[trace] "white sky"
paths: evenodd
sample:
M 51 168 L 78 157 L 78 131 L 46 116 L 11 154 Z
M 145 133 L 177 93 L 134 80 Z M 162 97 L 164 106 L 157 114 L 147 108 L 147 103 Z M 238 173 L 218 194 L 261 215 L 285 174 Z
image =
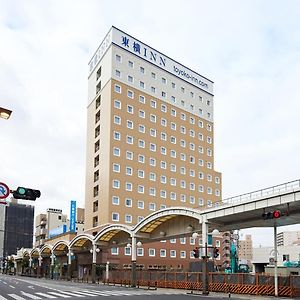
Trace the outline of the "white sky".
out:
M 78 206 L 83 207 L 85 183 L 85 149 L 88 62 L 112 24 L 215 82 L 215 168 L 223 173 L 223 198 L 298 179 L 300 167 L 300 124 L 299 120 L 300 106 L 299 100 L 300 90 L 300 1 L 206 1 L 198 0 L 162 1 L 104 0 L 100 1 L 82 0 L 34 1 L 0 0 L 0 106 L 14 110 L 9 121 L 0 120 L 0 181 L 7 183 L 11 189 L 22 186 L 40 189 L 43 196 L 35 202 L 36 213 L 41 213 L 49 207 L 62 209 L 69 214 L 69 203 L 71 199 L 78 200 Z M 272 245 L 272 230 L 246 230 L 253 234 L 254 244 Z

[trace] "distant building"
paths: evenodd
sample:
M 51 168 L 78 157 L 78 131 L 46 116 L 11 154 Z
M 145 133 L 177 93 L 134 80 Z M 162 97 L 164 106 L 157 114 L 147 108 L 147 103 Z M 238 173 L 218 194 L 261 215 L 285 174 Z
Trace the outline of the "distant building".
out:
M 41 214 L 37 215 L 35 221 L 36 226 L 35 235 L 35 246 L 37 247 L 42 246 L 45 242 L 45 240 L 49 238 L 69 231 L 70 221 L 67 217 L 67 215 L 62 213 L 61 209 L 48 208 L 46 212 Z M 77 208 L 76 213 L 76 232 L 80 233 L 84 231 L 84 208 Z
M 300 231 L 284 231 L 286 232 L 281 232 L 277 234 L 277 245 L 280 246 L 298 245 L 300 245 Z
M 238 243 L 238 257 L 240 261 L 244 261 L 246 260 L 248 264 L 250 264 L 253 258 L 253 248 L 252 239 L 251 235 L 245 235 L 245 239 L 244 240 L 240 239 Z

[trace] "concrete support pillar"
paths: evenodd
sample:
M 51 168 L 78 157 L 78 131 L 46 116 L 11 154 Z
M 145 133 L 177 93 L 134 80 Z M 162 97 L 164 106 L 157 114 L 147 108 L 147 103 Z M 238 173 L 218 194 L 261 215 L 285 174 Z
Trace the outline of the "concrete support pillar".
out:
M 51 252 L 51 256 L 50 257 L 51 261 L 50 272 L 50 278 L 53 279 L 54 277 L 54 271 L 55 257 L 54 252 Z
M 207 222 L 205 218 L 203 218 L 202 223 L 202 245 L 204 245 L 204 256 L 203 261 L 202 278 L 202 282 L 203 286 L 202 293 L 204 295 L 208 295 L 209 293 L 208 279 L 207 260 L 207 242 L 208 226 Z
M 274 262 L 275 260 L 274 269 L 274 283 L 275 293 L 275 297 L 278 297 L 278 273 L 277 262 L 278 258 L 277 243 L 277 227 L 275 223 L 274 225 Z
M 92 248 L 92 283 L 95 283 L 96 281 L 96 251 L 97 247 L 96 249 L 96 244 L 93 243 Z
M 42 260 L 43 260 L 42 256 L 39 256 L 38 259 L 38 265 L 37 276 L 39 279 L 42 275 Z
M 29 260 L 29 274 L 31 277 L 32 271 L 32 259 L 30 255 Z
M 105 278 L 107 282 L 109 279 L 109 262 L 107 262 L 106 265 L 106 269 Z
M 72 256 L 71 258 L 72 255 L 71 248 L 68 249 L 68 255 L 67 253 L 68 259 L 68 263 L 67 276 L 67 280 L 70 281 L 71 279 L 71 260 Z
M 131 285 L 132 287 L 136 287 L 137 278 L 136 269 L 136 237 L 132 236 L 131 249 Z

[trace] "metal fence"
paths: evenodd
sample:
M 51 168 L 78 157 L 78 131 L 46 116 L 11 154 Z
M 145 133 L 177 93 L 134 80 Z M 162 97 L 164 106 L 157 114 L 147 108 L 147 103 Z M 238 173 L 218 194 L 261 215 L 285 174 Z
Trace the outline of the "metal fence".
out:
M 236 274 L 214 273 L 209 273 L 208 276 L 209 286 L 209 290 L 213 292 L 233 293 L 240 294 L 263 295 L 275 296 L 274 280 L 274 276 L 258 274 L 246 274 L 240 273 Z M 202 273 L 194 272 L 170 272 L 139 270 L 137 273 L 137 285 L 142 286 L 168 288 L 173 288 L 200 291 L 202 290 Z M 300 297 L 300 276 L 293 275 L 289 276 L 278 276 L 278 290 L 279 296 L 286 297 Z M 119 284 L 126 284 L 130 285 L 131 277 L 131 270 L 117 270 L 113 271 L 110 271 L 108 283 Z

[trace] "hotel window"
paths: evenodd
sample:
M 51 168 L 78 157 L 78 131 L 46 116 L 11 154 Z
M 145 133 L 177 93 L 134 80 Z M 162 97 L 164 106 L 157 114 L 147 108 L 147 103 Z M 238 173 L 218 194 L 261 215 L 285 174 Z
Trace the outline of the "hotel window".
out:
M 191 169 L 190 170 L 190 177 L 195 177 L 195 170 Z
M 131 114 L 133 114 L 134 108 L 133 110 L 133 106 L 129 105 L 127 105 L 127 112 Z
M 172 130 L 176 130 L 176 123 L 171 122 L 171 128 Z
M 133 175 L 133 171 L 131 167 L 126 166 L 126 170 L 125 168 L 126 172 L 126 175 L 132 176 Z
M 133 152 L 130 151 L 126 151 L 126 159 L 131 160 L 133 160 Z
M 156 189 L 154 188 L 150 188 L 149 191 L 149 195 L 154 196 L 156 195 Z
M 180 187 L 182 188 L 186 188 L 186 184 L 185 180 L 181 180 L 180 183 Z
M 195 239 L 190 237 L 190 245 L 195 245 Z
M 113 172 L 118 172 L 119 174 L 120 170 L 120 165 L 115 163 L 113 165 Z
M 156 74 L 153 72 L 151 72 L 151 77 L 154 79 L 156 79 Z
M 186 147 L 186 141 L 182 139 L 180 141 L 180 146 L 184 148 Z
M 212 180 L 212 175 L 208 174 L 207 177 L 207 181 L 211 182 Z
M 176 117 L 176 113 L 177 114 L 175 109 L 171 109 L 171 115 L 175 117 Z
M 145 126 L 140 124 L 139 125 L 139 132 L 141 133 L 145 133 Z
M 186 134 L 186 128 L 183 126 L 180 127 L 180 131 L 182 134 Z
M 138 161 L 141 163 L 145 163 L 145 156 L 143 155 L 138 155 Z
M 180 240 L 180 244 L 186 244 L 186 238 L 185 237 L 181 237 Z
M 119 213 L 112 213 L 112 221 L 119 221 Z
M 188 197 L 190 198 L 190 204 L 195 204 L 195 197 L 193 196 Z
M 183 87 L 181 87 L 181 92 L 184 93 L 185 93 L 185 88 Z
M 132 68 L 134 67 L 134 63 L 132 61 L 128 61 L 128 66 Z
M 134 95 L 135 94 L 131 91 L 129 90 L 128 89 L 127 94 L 128 97 L 133 99 Z
M 131 136 L 127 136 L 126 139 L 127 143 L 129 144 L 133 144 L 133 137 Z
M 174 178 L 170 178 L 170 185 L 175 186 L 176 186 L 176 179 Z
M 165 127 L 167 126 L 167 120 L 163 118 L 161 120 L 161 125 Z
M 195 157 L 194 156 L 190 156 L 190 163 L 195 164 Z
M 116 61 L 121 62 L 122 59 L 120 55 L 116 54 L 115 59 L 116 57 Z
M 172 172 L 176 172 L 176 165 L 174 164 L 170 164 L 170 169 Z
M 144 201 L 140 200 L 139 199 L 137 206 L 138 204 L 138 209 L 144 209 Z
M 167 151 L 165 147 L 161 147 L 161 154 L 166 155 L 167 155 Z
M 121 86 L 115 84 L 115 92 L 120 93 L 121 93 Z
M 150 114 L 150 121 L 156 123 L 156 115 Z
M 118 100 L 114 100 L 114 107 L 118 109 L 121 109 L 121 102 Z
M 171 150 L 170 152 L 170 156 L 173 158 L 176 158 L 176 151 L 175 150 Z
M 186 168 L 184 167 L 180 167 L 180 174 L 185 175 L 186 173 Z
M 139 110 L 139 117 L 144 118 L 145 118 L 145 111 L 141 110 Z
M 176 88 L 176 84 L 172 82 L 172 88 L 176 89 L 174 88 Z
M 215 182 L 216 184 L 220 184 L 220 178 L 219 177 L 215 177 Z
M 183 153 L 180 154 L 180 158 L 182 161 L 186 161 L 186 155 Z
M 128 198 L 126 198 L 125 201 L 125 206 L 128 207 L 132 207 L 132 199 Z
M 98 206 L 98 201 L 99 200 L 93 202 L 93 212 L 97 212 L 99 207 Z
M 138 170 L 138 177 L 140 178 L 144 178 L 144 172 L 145 174 L 144 170 Z
M 145 148 L 145 141 L 143 140 L 139 140 L 138 142 L 138 146 L 141 148 Z
M 134 79 L 132 76 L 128 75 L 128 82 L 133 83 Z
M 167 140 L 167 136 L 165 132 L 161 132 L 161 140 L 167 141 L 165 140 Z
M 115 205 L 119 205 L 119 197 L 115 196 L 113 196 L 112 199 L 112 204 Z
M 204 163 L 202 159 L 199 159 L 198 162 L 199 167 L 200 166 L 204 166 Z
M 100 140 L 98 140 L 95 144 L 95 150 L 93 151 L 97 152 L 100 148 Z
M 210 144 L 212 143 L 212 138 L 209 136 L 207 136 L 207 143 Z
M 199 96 L 199 100 L 202 104 L 203 103 L 203 99 L 202 96 Z
M 161 161 L 160 165 L 161 169 L 166 169 L 167 167 L 167 163 L 165 161 Z
M 202 121 L 198 121 L 198 127 L 203 128 L 203 122 Z
M 151 92 L 153 93 L 157 92 L 156 91 L 155 87 L 151 86 Z
M 121 72 L 119 70 L 115 70 L 115 74 L 117 77 L 121 77 Z
M 190 124 L 195 124 L 195 119 L 192 117 L 190 117 Z
M 190 108 L 193 112 L 194 109 L 194 105 L 191 104 L 190 107 Z
M 215 196 L 219 197 L 220 195 L 220 190 L 216 189 L 215 192 Z
M 208 131 L 212 131 L 212 126 L 209 124 L 207 124 L 207 129 Z
M 150 102 L 150 106 L 153 108 L 156 108 L 156 101 L 155 100 L 151 100 Z
M 101 96 L 100 94 L 96 100 L 96 110 L 101 104 Z
M 166 257 L 166 249 L 160 249 L 160 257 Z
M 120 156 L 120 149 L 115 147 L 114 146 L 113 151 L 114 156 Z
M 190 130 L 189 133 L 190 133 L 190 137 L 195 137 L 195 131 L 194 130 Z
M 126 214 L 125 217 L 125 223 L 132 223 L 132 215 L 130 215 Z
M 199 110 L 199 115 L 203 115 L 203 111 L 200 107 Z
M 198 191 L 201 192 L 205 191 L 204 190 L 204 189 L 203 185 L 199 185 L 198 187 Z
M 166 98 L 166 92 L 162 91 L 161 96 L 164 98 Z
M 145 72 L 145 68 L 144 67 L 140 67 L 140 72 L 144 74 Z
M 131 256 L 131 247 L 125 247 L 124 250 L 124 255 L 127 256 Z
M 198 134 L 198 139 L 202 141 L 203 141 L 203 134 L 199 133 Z
M 133 129 L 133 122 L 129 120 L 127 120 L 127 128 L 132 129 Z
M 166 198 L 166 191 L 165 190 L 161 190 L 160 193 L 160 197 L 162 198 Z
M 156 174 L 152 172 L 150 173 L 149 174 L 149 180 L 154 181 L 156 181 Z
M 176 144 L 176 137 L 172 136 L 170 137 L 170 141 L 172 144 Z
M 137 219 L 137 223 L 139 223 L 145 218 L 142 216 L 138 216 Z
M 211 113 L 208 112 L 207 115 L 207 116 L 210 120 L 211 117 Z
M 114 123 L 120 125 L 121 123 L 121 118 L 120 117 L 115 115 L 114 118 Z
M 160 180 L 161 183 L 166 184 L 167 183 L 167 179 L 165 175 L 161 175 Z
M 139 97 L 139 102 L 144 104 L 145 102 L 145 97 L 141 95 Z
M 207 207 L 212 207 L 212 201 L 211 200 L 207 200 Z
M 207 167 L 208 169 L 212 169 L 212 163 L 211 162 L 207 162 Z
M 170 250 L 170 257 L 172 258 L 176 258 L 176 250 Z
M 165 209 L 166 207 L 166 205 L 162 204 L 160 207 L 160 209 Z M 161 241 L 162 243 L 162 240 Z
M 156 137 L 156 130 L 151 128 L 150 130 L 150 134 L 152 137 Z
M 152 143 L 150 143 L 150 151 L 155 152 L 156 150 L 156 144 Z
M 141 88 L 145 88 L 145 83 L 141 81 L 140 82 L 139 84 Z
M 176 238 L 172 238 L 171 240 L 170 238 L 170 243 L 175 244 L 176 242 Z
M 112 247 L 114 248 L 111 248 L 111 255 L 118 255 L 119 253 L 118 249 L 119 250 L 120 249 L 116 247 Z
M 128 182 L 126 182 L 125 187 L 126 190 L 128 191 L 132 191 L 132 183 Z
M 180 197 L 180 201 L 182 202 L 186 202 L 186 195 L 185 194 L 181 194 Z
M 174 103 L 176 102 L 176 100 L 175 96 L 171 96 L 171 102 Z
M 153 248 L 149 248 L 148 253 L 149 257 L 155 257 L 155 249 Z
M 194 93 L 192 92 L 190 92 L 190 95 L 193 99 L 194 97 Z
M 161 111 L 165 113 L 167 112 L 167 107 L 165 105 L 161 105 Z
M 165 84 L 167 83 L 167 80 L 164 78 L 162 78 L 162 83 Z
M 186 251 L 180 251 L 180 258 L 186 258 Z
M 181 100 L 181 105 L 184 106 L 185 106 L 185 101 L 183 100 Z
M 199 146 L 198 147 L 198 152 L 200 153 L 204 153 L 203 147 Z
M 176 193 L 175 192 L 171 192 L 170 195 L 170 199 L 172 200 L 176 200 Z
M 190 143 L 189 146 L 190 146 L 190 150 L 194 151 L 195 149 L 195 144 L 194 143 Z
M 120 140 L 121 138 L 121 134 L 118 132 L 114 131 L 114 139 L 116 140 Z
M 150 156 L 149 163 L 151 166 L 156 166 L 156 159 L 151 157 Z
M 208 100 L 206 102 L 207 106 L 210 106 L 211 102 L 212 101 Z
M 204 199 L 203 198 L 199 198 L 198 200 L 198 204 L 199 206 L 203 206 L 204 204 Z
M 186 115 L 183 113 L 182 112 L 180 118 L 181 116 L 181 120 L 185 121 L 186 119 Z
M 142 185 L 138 185 L 138 193 L 144 194 L 144 186 Z
M 156 204 L 154 203 L 149 203 L 149 210 L 154 211 L 156 210 Z

